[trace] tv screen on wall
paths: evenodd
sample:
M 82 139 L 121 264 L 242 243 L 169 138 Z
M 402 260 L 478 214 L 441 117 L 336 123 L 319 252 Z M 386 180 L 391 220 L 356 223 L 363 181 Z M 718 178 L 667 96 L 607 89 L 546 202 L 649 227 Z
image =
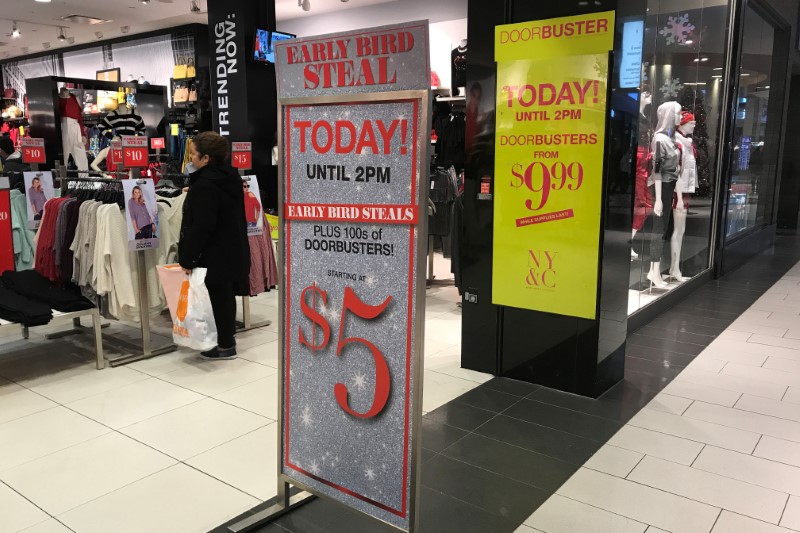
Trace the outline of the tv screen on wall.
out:
M 275 58 L 274 45 L 279 41 L 292 39 L 296 37 L 295 35 L 281 32 L 258 29 L 256 33 L 254 51 L 254 60 L 266 63 L 275 63 Z

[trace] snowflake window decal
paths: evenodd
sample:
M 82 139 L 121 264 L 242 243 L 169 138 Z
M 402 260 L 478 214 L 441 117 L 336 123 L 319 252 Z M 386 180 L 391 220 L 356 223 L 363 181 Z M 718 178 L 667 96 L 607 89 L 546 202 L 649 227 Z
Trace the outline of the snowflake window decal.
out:
M 695 26 L 689 22 L 689 15 L 687 13 L 676 17 L 674 16 L 668 16 L 667 24 L 658 32 L 665 37 L 667 45 L 678 43 L 679 44 L 685 44 L 688 38 L 694 30 Z
M 669 77 L 671 78 L 666 78 L 664 85 L 661 86 L 660 89 L 664 98 L 677 97 L 678 93 L 683 86 L 682 85 L 679 78 L 673 78 Z

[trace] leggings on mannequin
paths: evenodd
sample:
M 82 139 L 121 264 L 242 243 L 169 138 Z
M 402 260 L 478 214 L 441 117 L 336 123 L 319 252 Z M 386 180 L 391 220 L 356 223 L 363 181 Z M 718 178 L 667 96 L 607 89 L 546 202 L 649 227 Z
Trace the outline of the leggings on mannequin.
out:
M 655 263 L 660 262 L 662 258 L 666 231 L 669 227 L 672 216 L 672 200 L 676 185 L 676 181 L 662 181 L 661 186 L 661 195 L 663 210 L 661 216 L 653 216 L 653 226 L 650 245 L 650 261 Z M 650 191 L 652 198 L 656 199 L 655 187 L 651 184 Z
M 62 117 L 61 122 L 62 146 L 63 150 L 64 164 L 68 164 L 69 156 L 71 154 L 78 170 L 88 170 L 88 162 L 85 147 L 83 143 L 81 129 L 77 120 L 67 117 Z
M 206 285 L 209 295 L 218 335 L 218 346 L 221 348 L 232 348 L 235 344 L 234 338 L 236 323 L 236 302 L 233 283 L 229 281 L 211 282 L 207 280 Z

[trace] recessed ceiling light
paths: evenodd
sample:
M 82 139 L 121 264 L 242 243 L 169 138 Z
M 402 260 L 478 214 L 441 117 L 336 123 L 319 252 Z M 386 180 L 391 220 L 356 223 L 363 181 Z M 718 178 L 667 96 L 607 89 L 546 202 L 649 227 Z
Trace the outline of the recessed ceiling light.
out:
M 702 62 L 706 62 L 710 59 L 707 57 L 703 57 L 699 60 Z
M 94 33 L 97 39 L 102 39 L 103 37 L 103 33 L 99 31 L 98 31 Z
M 724 70 L 723 67 L 718 67 L 713 69 L 715 71 L 720 71 Z
M 689 39 L 690 40 L 686 40 L 684 44 L 687 45 L 689 45 L 693 44 L 693 40 Z
M 12 37 L 17 38 L 21 37 L 21 33 L 19 29 L 16 21 L 13 22 L 12 33 Z
M 712 75 L 712 79 L 713 78 L 721 79 L 723 77 L 720 75 Z
M 48 3 L 52 1 L 50 0 L 34 0 L 37 2 L 44 3 Z
M 126 26 L 121 26 L 120 29 L 123 34 L 127 34 L 130 30 L 130 26 Z
M 751 75 L 750 73 L 740 73 L 740 76 L 743 77 L 747 77 Z

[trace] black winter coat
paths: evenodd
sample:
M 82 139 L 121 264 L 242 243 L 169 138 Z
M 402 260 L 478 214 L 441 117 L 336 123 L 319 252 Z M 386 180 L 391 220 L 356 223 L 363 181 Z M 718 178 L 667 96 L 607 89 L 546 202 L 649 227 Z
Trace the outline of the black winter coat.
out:
M 245 215 L 242 181 L 235 169 L 226 165 L 208 165 L 190 175 L 190 188 L 183 209 L 178 255 L 180 265 L 188 270 L 203 266 L 208 269 L 206 278 L 210 284 L 229 280 L 233 282 L 236 295 L 249 295 L 250 254 Z

